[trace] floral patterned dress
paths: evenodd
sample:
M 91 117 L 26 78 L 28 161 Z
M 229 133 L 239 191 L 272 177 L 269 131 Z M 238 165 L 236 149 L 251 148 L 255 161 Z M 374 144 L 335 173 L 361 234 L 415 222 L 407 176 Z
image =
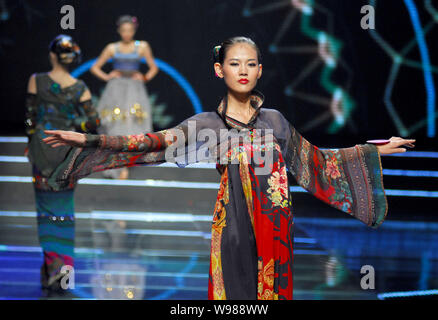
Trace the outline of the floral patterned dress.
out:
M 251 96 L 251 105 L 255 109 L 252 117 L 246 125 L 226 115 L 227 103 L 225 97 L 214 112 L 203 112 L 186 119 L 174 128 L 140 135 L 122 136 L 87 135 L 87 146 L 83 148 L 74 148 L 65 161 L 48 180 L 54 189 L 70 184 L 93 172 L 127 166 L 152 165 L 170 161 L 181 167 L 203 160 L 199 157 L 201 147 L 194 137 L 198 137 L 202 129 L 210 129 L 220 137 L 219 143 L 224 142 L 220 131 L 245 133 L 244 139 L 232 139 L 223 152 L 213 152 L 206 158 L 216 162 L 216 167 L 221 176 L 219 189 L 213 213 L 210 262 L 208 285 L 208 299 L 289 300 L 293 298 L 293 236 L 294 224 L 289 174 L 293 176 L 299 185 L 324 202 L 358 219 L 370 227 L 377 228 L 385 219 L 387 212 L 387 203 L 383 186 L 380 156 L 376 147 L 368 144 L 339 149 L 320 149 L 303 138 L 280 112 L 274 109 L 262 108 L 264 97 L 260 92 L 254 90 Z M 169 149 L 179 145 L 184 147 L 183 158 L 174 155 Z M 270 163 L 264 162 L 260 155 L 268 153 L 272 155 Z M 178 132 L 184 132 L 183 140 L 179 139 Z M 252 143 L 261 139 L 264 143 Z
M 25 129 L 29 140 L 28 147 L 28 157 L 32 167 L 32 174 L 38 225 L 38 238 L 43 250 L 44 262 L 41 271 L 41 283 L 44 288 L 59 286 L 60 270 L 63 265 L 74 265 L 74 236 L 75 230 L 74 207 L 74 197 L 75 183 L 68 185 L 55 191 L 48 185 L 48 178 L 52 173 L 62 162 L 71 149 L 68 145 L 57 148 L 52 148 L 41 140 L 47 136 L 43 130 L 71 130 L 81 132 L 93 132 L 100 126 L 100 120 L 91 100 L 80 101 L 83 94 L 87 89 L 86 83 L 79 79 L 72 85 L 63 88 L 46 73 L 37 73 L 35 77 L 37 94 L 27 93 L 26 100 Z

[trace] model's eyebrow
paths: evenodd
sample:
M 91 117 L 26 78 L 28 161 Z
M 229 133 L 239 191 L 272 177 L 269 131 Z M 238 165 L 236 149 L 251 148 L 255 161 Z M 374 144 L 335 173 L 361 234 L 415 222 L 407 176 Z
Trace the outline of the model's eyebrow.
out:
M 229 58 L 228 61 L 233 61 L 234 60 L 239 61 L 242 59 L 234 58 Z M 256 59 L 252 58 L 251 59 L 247 59 L 247 61 L 256 61 Z

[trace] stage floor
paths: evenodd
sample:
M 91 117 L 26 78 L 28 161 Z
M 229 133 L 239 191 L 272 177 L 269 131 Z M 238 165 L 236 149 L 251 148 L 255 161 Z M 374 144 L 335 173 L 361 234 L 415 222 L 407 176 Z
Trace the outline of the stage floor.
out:
M 38 241 L 34 198 L 30 175 L 30 165 L 23 156 L 25 142 L 0 141 L 0 299 L 189 299 L 207 299 L 211 221 L 220 176 L 212 165 L 201 165 L 183 169 L 167 164 L 156 167 L 132 167 L 130 179 L 124 181 L 104 179 L 99 172 L 82 180 L 75 192 L 76 222 L 74 285 L 69 296 L 46 297 L 41 290 L 39 281 L 42 256 Z M 397 194 L 388 197 L 399 203 L 415 202 L 419 212 L 412 211 L 410 216 L 394 207 L 381 227 L 373 230 L 351 217 L 328 206 L 299 189 L 294 189 L 293 195 L 295 220 L 294 259 L 294 299 L 389 299 L 399 292 L 403 295 L 438 295 L 438 221 L 424 219 L 426 207 L 437 203 L 435 191 L 429 189 L 428 197 Z M 374 289 L 362 289 L 361 284 L 362 266 L 372 266 L 375 273 Z

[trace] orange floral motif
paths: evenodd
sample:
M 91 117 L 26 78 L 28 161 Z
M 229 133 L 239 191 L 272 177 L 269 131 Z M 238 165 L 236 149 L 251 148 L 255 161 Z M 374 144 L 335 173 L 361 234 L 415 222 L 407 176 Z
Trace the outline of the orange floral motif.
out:
M 224 204 L 226 204 L 229 202 L 228 189 L 228 174 L 227 172 L 223 172 L 219 189 L 218 191 L 217 200 L 215 204 L 214 213 L 214 219 L 212 220 L 216 221 L 218 215 L 222 212 L 223 208 L 222 201 L 219 201 L 222 199 Z
M 331 160 L 328 160 L 326 163 L 326 167 L 325 171 L 327 175 L 331 177 L 332 179 L 336 179 L 340 177 L 341 177 L 341 175 L 338 168 L 337 160 L 335 159 Z
M 222 272 L 221 249 L 222 230 L 226 225 L 226 210 L 223 204 L 228 204 L 229 200 L 228 187 L 228 171 L 226 166 L 221 178 L 220 187 L 218 193 L 217 200 L 215 205 L 212 228 L 211 249 L 210 257 L 212 282 L 213 282 L 211 295 L 214 300 L 225 300 L 226 296 Z
M 285 166 L 281 166 L 280 171 L 273 171 L 272 174 L 268 180 L 268 183 L 270 187 L 267 191 L 268 197 L 272 202 L 275 206 L 279 206 L 283 208 L 288 205 L 288 186 L 287 175 Z
M 274 259 L 272 258 L 263 268 L 263 261 L 261 260 L 258 261 L 258 300 L 269 300 L 278 299 L 278 295 L 274 293 L 274 278 L 275 274 L 274 263 Z
M 273 297 L 273 290 L 267 289 L 266 288 L 262 296 L 262 300 L 274 300 Z
M 264 281 L 267 285 L 269 288 L 273 288 L 274 280 L 274 260 L 272 257 L 271 259 L 267 265 L 264 268 L 263 277 L 264 275 Z
M 143 134 L 140 134 L 136 135 L 128 135 L 128 143 L 127 141 L 128 146 L 128 150 L 134 150 L 138 149 L 138 145 L 144 142 L 144 136 Z
M 263 275 L 261 271 L 263 267 L 263 263 L 262 260 L 259 260 L 258 263 L 258 271 L 259 269 L 258 276 L 258 295 L 260 296 L 262 294 L 263 290 Z

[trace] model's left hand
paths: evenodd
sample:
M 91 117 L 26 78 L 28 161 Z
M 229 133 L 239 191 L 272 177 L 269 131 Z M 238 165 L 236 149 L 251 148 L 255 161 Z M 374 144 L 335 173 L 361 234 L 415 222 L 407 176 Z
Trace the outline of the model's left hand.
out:
M 132 79 L 137 80 L 144 82 L 145 81 L 144 76 L 143 74 L 139 72 L 136 72 L 132 74 L 131 77 Z
M 75 147 L 84 147 L 86 143 L 86 135 L 82 133 L 72 131 L 58 130 L 44 130 L 44 132 L 48 137 L 41 140 L 52 147 L 67 146 L 69 145 Z
M 413 148 L 415 147 L 414 142 L 417 140 L 413 139 L 405 139 L 398 137 L 391 137 L 389 143 L 382 145 L 377 146 L 378 150 L 379 150 L 380 154 L 386 154 L 401 153 L 406 152 L 406 148 L 401 147 L 403 146 L 407 146 L 405 147 Z

